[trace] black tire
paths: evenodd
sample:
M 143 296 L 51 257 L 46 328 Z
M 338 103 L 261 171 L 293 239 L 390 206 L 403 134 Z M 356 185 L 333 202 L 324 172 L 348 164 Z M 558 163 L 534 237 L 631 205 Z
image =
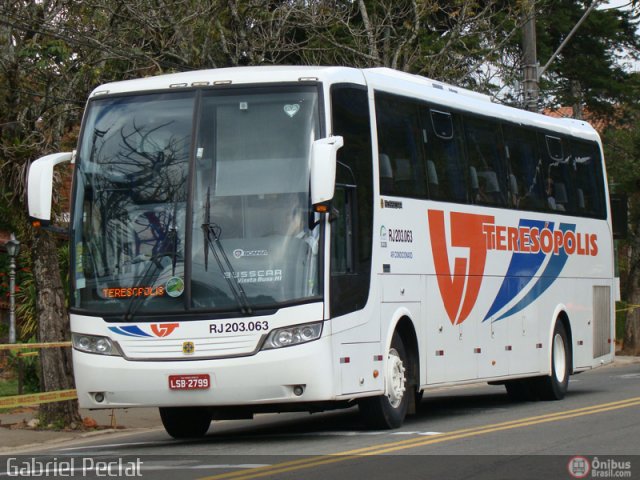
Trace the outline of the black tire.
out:
M 532 401 L 536 400 L 537 398 L 535 385 L 532 383 L 532 379 L 519 379 L 515 380 L 509 380 L 504 383 L 509 398 L 513 403 Z
M 559 400 L 563 399 L 568 389 L 569 377 L 571 370 L 571 352 L 569 344 L 568 337 L 565 327 L 561 322 L 557 322 L 553 334 L 551 347 L 552 353 L 551 375 L 537 378 L 537 393 L 541 400 Z
M 361 399 L 359 403 L 360 414 L 363 422 L 367 427 L 375 429 L 391 429 L 400 427 L 403 423 L 407 413 L 410 393 L 407 389 L 408 382 L 406 376 L 408 357 L 401 338 L 396 331 L 392 338 L 391 346 L 387 355 L 387 371 L 385 375 L 388 394 Z
M 197 438 L 203 437 L 207 432 L 210 426 L 212 418 L 212 414 L 209 408 L 205 407 L 160 407 L 159 409 L 162 422 L 165 429 L 169 435 L 176 439 Z

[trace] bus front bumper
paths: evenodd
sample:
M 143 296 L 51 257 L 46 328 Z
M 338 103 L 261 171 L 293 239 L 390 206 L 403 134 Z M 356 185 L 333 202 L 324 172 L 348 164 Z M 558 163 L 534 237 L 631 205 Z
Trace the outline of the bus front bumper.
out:
M 80 408 L 113 408 L 179 406 L 231 406 L 324 401 L 335 399 L 331 353 L 330 337 L 322 337 L 315 341 L 300 345 L 278 349 L 261 351 L 254 355 L 245 357 L 202 360 L 176 361 L 130 361 L 121 357 L 96 355 L 73 350 L 73 363 Z M 209 387 L 196 389 L 171 389 L 169 385 L 170 375 L 209 375 Z

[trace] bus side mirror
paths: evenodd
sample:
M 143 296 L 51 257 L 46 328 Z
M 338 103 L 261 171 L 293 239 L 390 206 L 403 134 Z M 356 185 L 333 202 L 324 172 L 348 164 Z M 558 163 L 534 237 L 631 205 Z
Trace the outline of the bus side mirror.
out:
M 52 193 L 53 185 L 53 170 L 55 165 L 65 162 L 71 161 L 73 156 L 72 152 L 50 154 L 40 158 L 33 162 L 29 167 L 27 189 L 29 215 L 34 225 L 38 223 L 43 226 L 48 226 L 51 220 Z
M 610 205 L 612 216 L 612 221 L 613 237 L 615 240 L 626 239 L 628 234 L 628 198 L 626 194 L 611 193 L 610 196 Z
M 344 145 L 343 137 L 339 136 L 333 136 L 317 140 L 312 143 L 310 173 L 311 201 L 314 211 L 321 213 L 328 213 L 330 210 L 330 204 L 334 195 L 336 172 L 336 167 L 337 151 Z

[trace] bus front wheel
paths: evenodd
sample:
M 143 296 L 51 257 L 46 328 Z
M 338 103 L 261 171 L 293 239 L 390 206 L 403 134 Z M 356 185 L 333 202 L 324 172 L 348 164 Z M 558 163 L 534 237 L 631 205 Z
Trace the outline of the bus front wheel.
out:
M 388 429 L 397 428 L 401 426 L 407 413 L 409 402 L 409 394 L 407 387 L 406 371 L 408 363 L 408 358 L 404 344 L 399 334 L 395 331 L 387 357 L 385 377 L 386 387 L 386 394 L 379 396 L 362 399 L 358 404 L 363 422 L 370 428 L 381 429 Z
M 196 438 L 203 437 L 209 429 L 212 418 L 212 414 L 209 408 L 205 407 L 160 407 L 159 409 L 162 422 L 165 429 L 169 435 L 176 439 Z

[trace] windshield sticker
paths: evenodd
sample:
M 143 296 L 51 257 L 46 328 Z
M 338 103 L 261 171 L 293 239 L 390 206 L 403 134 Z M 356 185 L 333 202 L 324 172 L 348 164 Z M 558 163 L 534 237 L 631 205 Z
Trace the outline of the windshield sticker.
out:
M 284 112 L 291 118 L 292 118 L 298 113 L 300 109 L 300 105 L 298 104 L 288 104 L 284 106 Z
M 233 256 L 237 259 L 244 257 L 256 257 L 269 256 L 269 252 L 266 250 L 251 250 L 235 249 L 233 252 Z
M 161 286 L 157 287 L 136 287 L 114 288 L 102 288 L 101 290 L 104 298 L 120 298 L 143 297 L 165 296 L 165 287 Z
M 178 277 L 172 277 L 166 282 L 165 288 L 167 295 L 173 298 L 177 298 L 177 297 L 181 296 L 184 291 L 184 287 L 185 287 L 183 278 Z

